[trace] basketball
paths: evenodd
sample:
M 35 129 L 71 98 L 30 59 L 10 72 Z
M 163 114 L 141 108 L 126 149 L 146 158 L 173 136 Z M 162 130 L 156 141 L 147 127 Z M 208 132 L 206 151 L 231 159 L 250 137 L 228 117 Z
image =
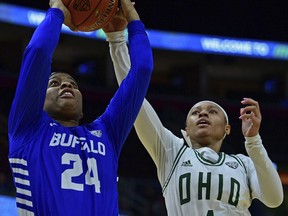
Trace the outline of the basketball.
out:
M 72 21 L 79 31 L 87 32 L 94 31 L 100 29 L 106 25 L 111 19 L 115 13 L 117 9 L 118 5 L 118 0 L 62 0 L 65 6 L 67 7 L 71 14 Z

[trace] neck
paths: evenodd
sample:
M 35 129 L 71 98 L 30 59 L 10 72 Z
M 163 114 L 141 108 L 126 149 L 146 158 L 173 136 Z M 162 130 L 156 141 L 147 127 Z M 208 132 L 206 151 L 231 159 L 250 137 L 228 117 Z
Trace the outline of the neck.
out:
M 193 147 L 194 149 L 198 149 L 203 147 L 207 147 L 212 149 L 213 150 L 218 153 L 220 152 L 221 144 L 222 144 L 222 140 L 219 141 L 215 143 L 216 142 L 211 143 L 213 142 L 206 143 L 192 142 L 193 143 Z
M 79 122 L 75 120 L 67 120 L 69 121 L 64 120 L 54 119 L 54 120 L 63 126 L 68 127 L 78 126 L 79 124 Z

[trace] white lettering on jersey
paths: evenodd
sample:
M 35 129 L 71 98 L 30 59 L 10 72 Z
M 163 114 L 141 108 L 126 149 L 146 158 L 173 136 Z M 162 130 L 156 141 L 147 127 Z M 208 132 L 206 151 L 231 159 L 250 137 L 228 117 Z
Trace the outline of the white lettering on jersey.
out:
M 94 140 L 86 140 L 86 138 L 84 137 L 78 137 L 71 134 L 67 135 L 66 133 L 54 133 L 50 141 L 50 142 L 49 146 L 53 146 L 52 147 L 60 145 L 61 146 L 66 147 L 70 147 L 75 148 L 77 144 L 78 145 L 81 145 L 81 150 L 98 154 L 105 156 L 106 152 L 105 146 L 103 143 L 99 142 L 96 144 L 92 141 Z

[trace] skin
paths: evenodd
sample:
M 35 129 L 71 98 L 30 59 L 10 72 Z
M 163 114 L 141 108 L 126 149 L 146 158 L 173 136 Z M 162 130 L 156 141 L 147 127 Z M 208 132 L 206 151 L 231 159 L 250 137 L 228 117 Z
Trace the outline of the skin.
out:
M 262 118 L 259 105 L 258 102 L 250 98 L 244 98 L 241 102 L 245 107 L 240 109 L 240 115 L 239 119 L 243 120 L 242 121 L 242 132 L 244 137 L 251 137 L 256 136 L 259 132 L 260 127 L 262 119 Z
M 199 102 L 192 107 L 188 114 L 186 121 L 186 125 L 187 125 L 185 129 L 187 134 L 190 138 L 192 145 L 193 143 L 193 148 L 209 147 L 213 149 L 214 151 L 219 152 L 223 141 L 226 134 L 230 134 L 231 126 L 227 124 L 224 113 L 220 108 L 213 104 L 208 102 Z
M 80 91 L 76 82 L 69 74 L 60 72 L 62 73 L 52 73 L 49 79 L 44 106 L 44 110 L 48 113 L 49 116 L 59 123 L 65 126 L 75 126 L 79 125 L 79 122 L 83 115 L 82 110 L 82 95 Z
M 50 7 L 53 8 L 57 8 L 61 10 L 63 12 L 64 16 L 64 24 L 71 29 L 71 31 L 77 32 L 78 31 L 76 26 L 73 23 L 71 19 L 71 15 L 69 11 L 65 6 L 61 0 L 50 0 L 49 3 Z
M 124 2 L 125 1 L 121 2 L 122 7 L 118 8 L 117 11 L 114 16 L 108 24 L 101 29 L 106 33 L 119 31 L 123 31 L 127 26 L 127 24 L 133 20 L 140 20 L 139 16 L 137 12 L 134 7 L 135 3 L 134 2 L 126 3 L 125 2 L 126 6 L 124 7 Z M 129 17 L 128 15 L 129 13 Z
M 192 107 L 188 114 L 186 121 L 186 128 L 185 128 L 187 135 L 190 139 L 194 149 L 205 147 L 208 147 L 219 153 L 221 147 L 225 136 L 230 134 L 231 130 L 231 126 L 227 124 L 223 111 L 215 105 L 211 103 L 207 102 L 199 102 Z M 242 122 L 242 132 L 244 137 L 251 137 L 256 136 L 259 132 L 261 121 L 262 119 L 260 109 L 258 102 L 250 98 L 244 98 L 240 103 L 246 107 L 240 108 L 240 116 L 239 118 Z

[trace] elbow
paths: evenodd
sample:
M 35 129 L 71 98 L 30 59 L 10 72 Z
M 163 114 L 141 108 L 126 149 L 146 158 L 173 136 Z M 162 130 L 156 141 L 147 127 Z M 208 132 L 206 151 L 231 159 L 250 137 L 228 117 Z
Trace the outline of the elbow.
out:
M 148 73 L 151 77 L 152 74 L 152 70 L 153 72 L 154 65 L 152 57 L 151 58 L 147 58 L 146 61 L 141 61 L 141 67 L 140 65 L 141 69 L 139 70 L 143 71 L 145 76 L 147 76 Z
M 57 38 L 52 37 L 50 38 L 40 38 L 32 40 L 30 42 L 27 47 L 26 46 L 25 52 L 29 52 L 36 53 L 40 55 L 48 55 L 53 52 L 57 44 Z
M 44 44 L 43 46 L 41 43 L 31 43 L 26 47 L 25 52 L 26 53 L 45 53 L 46 48 Z
M 146 73 L 147 75 L 147 73 L 151 76 L 152 75 L 153 67 L 153 63 L 149 64 L 146 64 L 143 68 L 143 69 Z
M 283 192 L 281 193 L 280 193 L 276 196 L 270 196 L 267 200 L 266 198 L 264 202 L 267 207 L 272 208 L 276 208 L 280 206 L 283 202 L 284 198 Z

